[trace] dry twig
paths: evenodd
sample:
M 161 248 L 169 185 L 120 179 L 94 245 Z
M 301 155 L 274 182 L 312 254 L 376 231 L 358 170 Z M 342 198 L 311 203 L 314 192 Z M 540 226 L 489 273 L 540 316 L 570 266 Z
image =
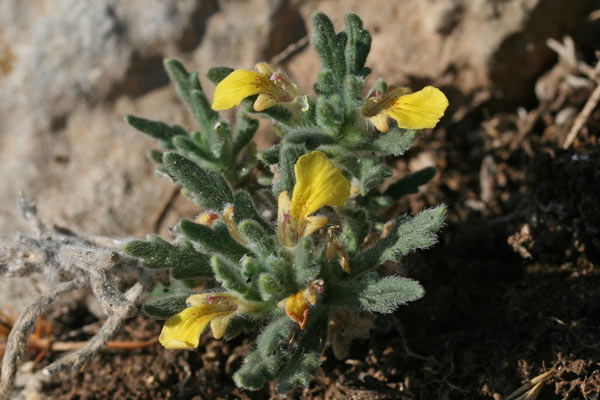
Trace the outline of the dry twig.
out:
M 562 148 L 565 149 L 569 147 L 573 142 L 581 129 L 584 126 L 592 112 L 596 107 L 600 100 L 600 80 L 596 86 L 580 113 L 577 116 L 563 144 Z M 600 62 L 598 62 L 597 66 L 600 66 Z
M 595 87 L 583 108 L 577 116 L 572 126 L 563 143 L 562 148 L 566 149 L 573 143 L 582 127 L 583 127 L 600 101 L 600 61 L 593 67 L 580 60 L 577 56 L 575 45 L 572 38 L 565 36 L 562 43 L 552 39 L 547 40 L 547 45 L 559 55 L 560 61 L 569 66 L 571 70 L 582 74 L 590 81 L 595 83 Z
M 18 204 L 23 217 L 29 224 L 35 233 L 34 238 L 18 233 L 13 247 L 2 248 L 0 254 L 0 275 L 19 276 L 42 275 L 51 282 L 56 282 L 54 288 L 28 306 L 11 328 L 6 345 L 0 378 L 0 398 L 7 395 L 13 384 L 18 364 L 25 354 L 30 336 L 38 319 L 50 306 L 55 299 L 64 294 L 79 289 L 89 287 L 108 316 L 99 331 L 83 345 L 78 345 L 76 350 L 59 359 L 44 369 L 45 374 L 54 375 L 67 368 L 76 371 L 88 360 L 109 344 L 109 340 L 117 333 L 122 322 L 137 311 L 137 302 L 144 291 L 150 290 L 154 284 L 154 277 L 151 272 L 143 268 L 137 259 L 122 256 L 121 247 L 128 240 L 78 235 L 65 229 L 56 227 L 51 229 L 45 226 L 39 218 L 35 205 L 28 203 L 21 194 Z M 132 281 L 136 282 L 123 293 L 118 288 Z

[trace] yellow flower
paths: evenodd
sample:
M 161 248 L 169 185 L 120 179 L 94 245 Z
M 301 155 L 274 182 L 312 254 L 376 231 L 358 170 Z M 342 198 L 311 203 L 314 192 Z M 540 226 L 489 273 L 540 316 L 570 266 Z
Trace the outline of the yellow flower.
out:
M 223 336 L 228 323 L 232 316 L 244 310 L 244 305 L 236 295 L 224 292 L 222 293 L 210 293 L 196 294 L 191 296 L 186 300 L 188 307 L 176 315 L 171 317 L 166 321 L 160 334 L 159 341 L 165 348 L 172 349 L 190 349 L 198 347 L 200 336 L 209 322 L 215 338 L 219 339 Z
M 211 227 L 213 226 L 216 220 L 218 220 L 219 216 L 217 213 L 210 211 L 200 214 L 196 219 L 196 223 Z
M 264 62 L 256 65 L 257 72 L 244 70 L 235 70 L 220 82 L 216 87 L 214 94 L 212 106 L 212 110 L 223 110 L 231 108 L 238 105 L 247 97 L 257 94 L 259 95 L 254 103 L 254 110 L 258 112 L 266 109 L 278 103 L 285 103 L 294 101 L 298 95 L 298 88 L 281 72 L 276 70 L 270 65 Z
M 319 151 L 315 151 L 300 157 L 294 167 L 296 180 L 291 201 L 287 191 L 282 192 L 278 199 L 278 237 L 281 244 L 290 248 L 295 247 L 299 240 L 324 226 L 327 222 L 327 218 L 323 216 L 308 216 L 326 205 L 333 206 L 342 206 L 349 197 L 351 184 L 343 175 L 340 169 L 335 167 L 325 154 Z
M 278 303 L 278 307 L 285 307 L 285 310 L 288 317 L 299 324 L 301 330 L 304 329 L 308 318 L 309 304 L 314 305 L 317 299 L 317 293 L 323 293 L 324 280 L 317 280 L 312 282 L 309 286 L 292 295 Z
M 436 88 L 428 86 L 417 92 L 413 93 L 407 88 L 398 88 L 390 87 L 388 91 L 382 95 L 379 91 L 369 98 L 361 110 L 362 115 L 368 118 L 371 123 L 381 132 L 386 132 L 389 130 L 388 121 L 388 116 L 396 120 L 398 127 L 405 129 L 419 129 L 434 128 L 444 113 L 449 104 L 447 99 L 443 92 Z

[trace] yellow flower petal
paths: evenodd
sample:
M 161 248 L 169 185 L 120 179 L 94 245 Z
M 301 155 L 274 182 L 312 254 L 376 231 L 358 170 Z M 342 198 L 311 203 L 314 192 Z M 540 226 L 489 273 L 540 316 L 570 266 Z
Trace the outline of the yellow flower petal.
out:
M 291 222 L 291 202 L 287 190 L 280 193 L 278 200 L 278 229 L 277 231 L 279 240 L 282 245 L 288 247 L 294 247 L 297 241 L 297 229 Z
M 229 315 L 233 311 L 219 312 L 222 307 L 211 305 L 202 305 L 204 306 L 189 307 L 166 321 L 160 334 L 159 341 L 165 348 L 172 349 L 190 349 L 198 347 L 200 335 L 204 330 L 206 326 L 212 319 Z
M 285 307 L 286 313 L 291 319 L 299 324 L 300 329 L 304 329 L 307 321 L 309 310 L 309 303 L 313 305 L 316 304 L 318 294 L 322 293 L 324 289 L 324 281 L 320 279 L 318 280 L 312 281 L 308 287 L 301 290 L 278 303 L 278 307 Z
M 434 128 L 444 113 L 449 104 L 447 98 L 439 89 L 428 86 L 417 92 L 399 97 L 385 110 L 385 113 L 396 120 L 399 127 L 406 129 L 417 129 Z
M 381 113 L 367 119 L 375 126 L 375 128 L 381 132 L 387 132 L 389 129 L 388 121 L 388 117 L 385 113 Z
M 307 321 L 309 309 L 308 308 L 308 303 L 304 296 L 304 289 L 293 295 L 288 297 L 285 306 L 286 313 L 291 319 L 299 324 L 300 329 L 304 329 Z
M 253 105 L 253 109 L 258 112 L 264 111 L 264 110 L 269 108 L 275 105 L 279 102 L 277 98 L 272 94 L 270 93 L 260 93 Z
M 247 97 L 263 92 L 269 92 L 277 89 L 267 75 L 264 75 L 253 71 L 241 70 L 235 70 L 225 78 L 216 86 L 213 98 L 212 110 L 223 110 L 231 108 L 238 105 Z
M 303 231 L 301 233 L 301 238 L 308 236 L 319 229 L 325 226 L 328 221 L 327 217 L 323 216 L 312 216 L 306 218 Z
M 299 158 L 294 168 L 296 180 L 292 197 L 292 203 L 291 207 L 292 217 L 295 221 L 302 221 L 309 215 L 324 206 L 341 206 L 346 202 L 349 196 L 351 184 L 344 176 L 339 168 L 335 167 L 325 154 L 319 151 L 314 151 Z
M 214 338 L 218 339 L 222 338 L 224 334 L 228 324 L 233 314 L 228 314 L 222 317 L 216 317 L 212 320 L 210 324 L 211 328 Z

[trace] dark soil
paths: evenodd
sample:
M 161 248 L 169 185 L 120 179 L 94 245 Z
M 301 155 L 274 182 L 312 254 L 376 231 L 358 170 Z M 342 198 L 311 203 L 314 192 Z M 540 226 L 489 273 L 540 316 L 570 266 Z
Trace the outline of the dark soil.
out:
M 320 374 L 313 378 L 309 387 L 291 394 L 290 398 L 325 399 L 501 399 L 535 377 L 549 370 L 555 371 L 542 388 L 538 399 L 598 399 L 600 395 L 600 150 L 600 109 L 596 109 L 569 150 L 559 150 L 572 121 L 558 125 L 556 115 L 566 107 L 582 108 L 592 89 L 564 90 L 562 104 L 541 104 L 524 117 L 513 113 L 490 113 L 494 100 L 469 108 L 469 100 L 453 105 L 453 113 L 464 107 L 469 111 L 456 123 L 448 116 L 437 131 L 424 134 L 416 147 L 399 160 L 389 159 L 404 173 L 426 153 L 437 163 L 438 176 L 418 194 L 404 198 L 398 211 L 411 213 L 443 202 L 449 206 L 447 224 L 436 247 L 406 257 L 402 266 L 407 275 L 420 280 L 428 292 L 424 298 L 403 308 L 394 315 L 381 317 L 370 340 L 354 342 L 349 359 L 338 362 L 329 349 L 324 353 Z M 258 392 L 243 392 L 235 388 L 231 376 L 241 362 L 249 344 L 247 338 L 224 343 L 205 335 L 198 351 L 167 351 L 158 345 L 135 351 L 106 351 L 92 360 L 82 371 L 72 376 L 65 374 L 43 390 L 54 399 L 261 399 L 275 396 L 268 387 Z M 160 324 L 141 316 L 129 321 L 120 334 L 120 340 L 146 339 L 158 335 Z M 73 321 L 57 321 L 67 330 L 75 328 Z

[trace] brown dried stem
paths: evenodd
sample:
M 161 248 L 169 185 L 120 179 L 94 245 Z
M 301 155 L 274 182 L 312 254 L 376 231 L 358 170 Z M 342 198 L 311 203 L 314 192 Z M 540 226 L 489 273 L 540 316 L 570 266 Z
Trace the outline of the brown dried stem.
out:
M 78 279 L 62 283 L 45 295 L 39 298 L 25 309 L 12 328 L 8 338 L 5 353 L 2 362 L 2 369 L 0 377 L 0 395 L 6 394 L 13 385 L 18 364 L 24 356 L 27 348 L 28 339 L 33 331 L 36 322 L 40 317 L 57 297 L 67 292 L 83 287 L 86 282 L 82 279 Z
M 28 306 L 10 329 L 3 359 L 0 380 L 0 398 L 6 396 L 13 385 L 18 364 L 25 354 L 28 347 L 29 338 L 39 317 L 47 310 L 55 299 L 61 295 L 82 288 L 90 288 L 108 317 L 95 335 L 84 344 L 78 344 L 73 352 L 59 359 L 44 369 L 45 374 L 56 374 L 69 367 L 74 372 L 98 352 L 111 344 L 110 340 L 118 331 L 123 321 L 137 312 L 137 304 L 143 293 L 151 289 L 155 282 L 154 273 L 143 268 L 138 260 L 124 256 L 121 252 L 121 247 L 128 240 L 79 235 L 63 228 L 55 227 L 51 229 L 44 225 L 38 216 L 35 205 L 28 203 L 21 194 L 18 203 L 22 215 L 35 233 L 34 238 L 18 233 L 13 247 L 0 248 L 0 275 L 15 276 L 29 276 L 33 274 L 41 274 L 48 280 L 55 283 L 55 287 Z M 57 349 L 61 346 L 47 344 L 41 349 Z M 124 293 L 118 288 L 130 286 Z

